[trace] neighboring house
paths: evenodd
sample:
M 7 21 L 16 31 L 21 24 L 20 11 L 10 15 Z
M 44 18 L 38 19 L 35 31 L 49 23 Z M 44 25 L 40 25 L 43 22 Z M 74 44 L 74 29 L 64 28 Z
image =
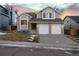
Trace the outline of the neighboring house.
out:
M 4 30 L 9 30 L 10 22 L 9 10 L 8 10 L 1 5 L 0 6 L 0 30 L 6 31 Z
M 13 5 L 9 5 L 7 4 L 3 6 L 9 11 L 10 21 L 10 30 L 13 31 L 17 29 L 16 26 L 17 14 L 17 12 Z
M 62 34 L 62 28 L 61 30 L 62 22 L 62 21 L 59 16 L 62 15 L 54 9 L 50 7 L 47 7 L 37 13 L 24 13 L 19 16 L 17 22 L 17 30 L 19 31 L 24 30 L 28 30 L 32 33 L 43 34 Z M 25 27 L 26 27 L 26 28 L 25 29 Z
M 64 28 L 65 32 L 63 33 L 67 34 L 75 35 L 78 33 L 79 33 L 79 16 L 66 16 L 64 19 Z M 69 33 L 67 33 L 67 32 L 68 32 Z

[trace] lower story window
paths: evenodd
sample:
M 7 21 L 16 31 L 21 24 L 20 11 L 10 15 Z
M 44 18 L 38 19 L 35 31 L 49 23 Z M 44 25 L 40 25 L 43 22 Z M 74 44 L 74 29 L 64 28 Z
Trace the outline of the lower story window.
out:
M 27 25 L 27 20 L 21 20 L 21 25 Z

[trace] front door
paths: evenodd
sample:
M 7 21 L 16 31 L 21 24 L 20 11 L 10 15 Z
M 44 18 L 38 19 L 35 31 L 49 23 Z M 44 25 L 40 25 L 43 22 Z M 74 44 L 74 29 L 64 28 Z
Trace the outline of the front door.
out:
M 36 23 L 31 23 L 31 31 L 32 33 L 36 33 L 36 29 L 37 29 Z

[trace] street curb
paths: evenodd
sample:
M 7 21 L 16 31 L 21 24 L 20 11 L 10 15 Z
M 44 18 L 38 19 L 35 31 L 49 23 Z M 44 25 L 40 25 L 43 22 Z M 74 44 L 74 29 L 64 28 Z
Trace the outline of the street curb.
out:
M 47 44 L 35 43 L 23 42 L 19 42 L 7 41 L 0 40 L 0 46 L 2 46 L 6 47 L 4 46 L 9 47 L 24 47 L 35 48 L 48 49 L 53 49 L 66 50 L 74 50 L 79 51 L 79 46 L 66 46 L 58 44 Z

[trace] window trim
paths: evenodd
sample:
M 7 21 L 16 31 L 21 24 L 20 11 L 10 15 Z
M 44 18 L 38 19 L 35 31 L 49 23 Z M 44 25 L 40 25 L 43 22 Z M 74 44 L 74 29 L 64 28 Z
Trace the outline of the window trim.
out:
M 27 20 L 27 24 L 24 25 L 21 24 L 21 20 L 24 20 L 22 19 L 21 18 L 23 17 L 21 16 L 20 15 L 20 30 L 23 28 L 21 27 L 26 25 L 28 30 L 28 25 L 29 19 L 28 15 L 26 15 L 26 19 L 25 20 Z
M 54 13 L 47 13 L 49 14 L 49 18 L 51 18 L 52 18 L 53 14 Z M 51 16 L 52 17 L 50 17 L 50 16 Z
M 42 19 L 51 19 L 55 19 L 55 15 L 55 13 L 51 13 L 51 15 L 54 16 L 54 17 L 50 18 L 50 14 L 49 16 L 50 12 L 49 14 L 48 12 L 42 12 Z M 46 15 L 45 14 L 46 18 L 43 17 L 43 14 L 45 13 Z

